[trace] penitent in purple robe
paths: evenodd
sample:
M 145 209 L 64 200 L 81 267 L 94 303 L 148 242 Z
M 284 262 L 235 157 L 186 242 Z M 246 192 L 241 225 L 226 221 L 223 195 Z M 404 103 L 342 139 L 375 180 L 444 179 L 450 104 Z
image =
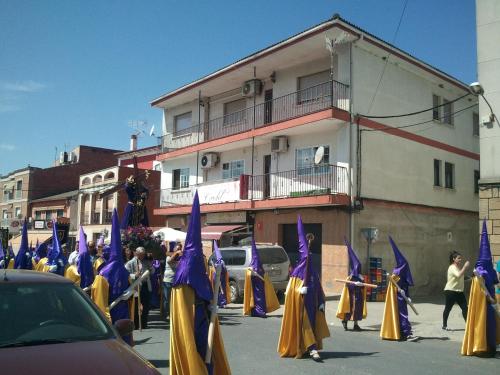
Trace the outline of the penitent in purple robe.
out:
M 80 287 L 83 289 L 87 287 L 91 286 L 94 280 L 94 272 L 91 260 L 91 257 L 89 252 L 83 227 L 80 227 L 79 236 L 79 249 L 78 253 L 77 266 L 78 272 L 80 276 Z
M 22 229 L 21 242 L 19 250 L 15 258 L 14 269 L 23 269 L 32 270 L 32 264 L 31 253 L 28 246 L 27 223 L 25 219 L 24 221 Z
M 350 311 L 353 312 L 354 310 L 354 316 L 350 313 L 345 313 L 344 320 L 350 320 L 359 321 L 363 319 L 364 302 L 364 288 L 356 286 L 352 284 L 347 284 L 346 286 L 348 290 L 349 295 L 350 307 Z M 361 263 L 358 258 L 350 243 L 345 239 L 344 241 L 347 247 L 349 260 L 350 273 L 349 271 L 350 281 L 358 281 L 362 282 L 361 273 Z
M 475 265 L 475 269 L 480 276 L 484 279 L 485 286 L 491 296 L 495 297 L 495 287 L 494 285 L 499 283 L 497 274 L 493 267 L 493 262 L 487 230 L 486 221 L 484 219 L 482 229 L 479 256 Z M 492 304 L 488 303 L 486 313 L 486 340 L 489 348 L 496 348 L 496 334 L 497 328 L 496 313 L 495 308 Z
M 311 327 L 315 327 L 316 321 L 316 312 L 319 306 L 325 303 L 324 296 L 318 272 L 313 267 L 311 260 L 308 261 L 309 254 L 308 243 L 305 234 L 302 220 L 299 214 L 297 225 L 299 244 L 299 252 L 300 258 L 298 264 L 291 273 L 291 277 L 295 277 L 304 281 L 302 285 L 308 288 L 307 294 L 304 295 L 304 303 L 311 326 Z
M 101 270 L 99 274 L 105 278 L 109 285 L 109 304 L 110 304 L 123 294 L 129 286 L 129 274 L 124 265 L 121 248 L 121 237 L 117 211 L 114 209 L 112 217 L 112 226 L 111 235 L 110 254 L 109 259 Z M 121 300 L 110 312 L 112 323 L 114 323 L 120 319 L 130 319 L 128 306 L 128 302 Z
M 266 317 L 266 305 L 265 288 L 265 284 L 263 280 L 257 276 L 251 276 L 253 294 L 255 307 L 251 311 L 251 316 L 260 317 Z M 264 277 L 265 273 L 260 259 L 254 239 L 252 237 L 252 247 L 251 251 L 252 259 L 250 264 L 250 268 L 257 273 L 262 277 Z
M 410 298 L 409 291 L 409 286 L 413 286 L 414 284 L 409 264 L 391 237 L 389 235 L 389 240 L 395 256 L 396 262 L 396 267 L 394 268 L 392 273 L 400 277 L 400 279 L 397 284 L 405 293 L 406 297 Z M 408 308 L 405 300 L 399 292 L 397 294 L 400 328 L 401 336 L 406 337 L 412 334 L 412 328 L 408 318 Z
M 201 358 L 205 358 L 208 342 L 207 340 L 210 316 L 208 309 L 213 293 L 205 267 L 205 263 L 202 250 L 200 207 L 198 193 L 196 192 L 194 197 L 188 230 L 186 236 L 184 251 L 180 259 L 174 278 L 173 287 L 187 285 L 194 289 L 195 295 L 194 330 L 196 348 Z M 212 365 L 207 365 L 208 374 L 212 374 L 213 370 Z
M 218 297 L 218 307 L 224 307 L 228 304 L 228 300 L 226 294 L 226 280 L 227 270 L 220 251 L 216 241 L 213 242 L 214 246 L 215 262 L 215 266 L 221 265 L 220 280 L 220 287 Z M 213 274 L 213 278 L 215 278 L 215 271 Z M 213 280 L 213 285 L 215 285 L 215 280 Z

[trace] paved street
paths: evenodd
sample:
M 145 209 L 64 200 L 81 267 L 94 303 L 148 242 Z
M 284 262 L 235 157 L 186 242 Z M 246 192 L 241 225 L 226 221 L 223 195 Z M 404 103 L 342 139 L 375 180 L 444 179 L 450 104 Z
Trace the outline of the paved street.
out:
M 276 352 L 282 313 L 282 308 L 266 319 L 242 317 L 241 305 L 232 305 L 221 312 L 222 331 L 229 361 L 233 374 L 257 374 L 261 373 L 276 374 L 390 374 L 398 373 L 411 374 L 433 374 L 442 373 L 455 374 L 498 373 L 498 359 L 484 359 L 472 357 L 463 357 L 459 354 L 464 325 L 458 306 L 453 309 L 447 325 L 455 331 L 445 332 L 440 329 L 443 306 L 436 303 L 421 303 L 417 305 L 419 316 L 412 315 L 412 321 L 417 335 L 421 336 L 421 340 L 414 342 L 398 342 L 382 341 L 379 337 L 380 320 L 383 310 L 383 303 L 368 303 L 369 318 L 360 325 L 366 330 L 359 333 L 350 331 L 345 332 L 335 314 L 338 301 L 330 301 L 327 305 L 327 320 L 330 325 L 331 337 L 324 342 L 324 348 L 321 354 L 325 363 L 316 363 L 308 359 L 281 359 Z M 158 320 L 157 312 L 153 311 L 151 318 L 150 329 L 135 333 L 136 350 L 152 362 L 164 374 L 168 374 L 169 333 L 167 324 Z

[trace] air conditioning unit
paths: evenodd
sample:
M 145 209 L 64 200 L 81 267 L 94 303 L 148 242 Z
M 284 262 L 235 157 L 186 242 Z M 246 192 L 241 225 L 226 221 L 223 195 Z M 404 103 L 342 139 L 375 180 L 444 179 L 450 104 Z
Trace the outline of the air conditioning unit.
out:
M 255 95 L 257 96 L 261 94 L 262 88 L 262 83 L 260 80 L 256 79 L 252 79 L 252 80 L 247 81 L 242 85 L 241 92 L 242 96 L 247 97 L 252 97 Z
M 275 153 L 286 152 L 288 149 L 288 138 L 285 136 L 280 136 L 276 137 L 271 138 L 271 152 L 277 152 Z
M 218 154 L 214 153 L 207 153 L 202 156 L 202 157 L 200 161 L 201 167 L 203 169 L 208 169 L 212 168 L 216 166 L 219 160 Z

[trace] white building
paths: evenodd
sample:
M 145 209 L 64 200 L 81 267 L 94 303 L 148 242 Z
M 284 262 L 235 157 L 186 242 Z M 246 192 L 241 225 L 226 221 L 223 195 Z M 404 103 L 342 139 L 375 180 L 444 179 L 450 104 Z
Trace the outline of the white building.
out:
M 205 224 L 221 226 L 210 228 L 212 233 L 250 229 L 257 241 L 281 243 L 293 257 L 297 249 L 295 222 L 300 212 L 306 225 L 306 230 L 315 234 L 312 250 L 326 290 L 333 291 L 340 289 L 334 278 L 347 274 L 347 263 L 344 236 L 350 238 L 360 257 L 367 264 L 366 242 L 362 235 L 362 228 L 377 227 L 379 238 L 371 247 L 370 256 L 383 257 L 383 267 L 391 271 L 394 259 L 386 235 L 391 234 L 412 265 L 418 293 L 425 293 L 443 288 L 449 250 L 458 249 L 468 255 L 477 245 L 477 226 L 479 151 L 478 135 L 472 121 L 477 120 L 477 98 L 469 94 L 467 85 L 338 17 L 329 20 L 155 99 L 150 105 L 163 110 L 163 151 L 156 159 L 162 163 L 161 194 L 155 214 L 164 215 L 168 226 L 185 229 L 194 191 L 199 191 Z M 404 114 L 430 108 L 436 105 L 443 105 L 437 109 L 408 117 L 376 119 L 360 115 Z M 334 42 L 332 55 L 325 46 L 325 37 Z M 425 124 L 403 128 L 395 128 L 421 122 Z
M 495 261 L 500 260 L 500 49 L 498 45 L 500 30 L 500 2 L 496 0 L 481 0 L 476 2 L 477 44 L 478 79 L 484 91 L 484 98 L 479 100 L 480 136 L 481 160 L 480 201 L 479 205 L 480 219 L 487 218 L 488 232 L 490 236 L 491 250 Z M 491 118 L 492 112 L 496 117 Z M 488 100 L 489 106 L 484 99 Z

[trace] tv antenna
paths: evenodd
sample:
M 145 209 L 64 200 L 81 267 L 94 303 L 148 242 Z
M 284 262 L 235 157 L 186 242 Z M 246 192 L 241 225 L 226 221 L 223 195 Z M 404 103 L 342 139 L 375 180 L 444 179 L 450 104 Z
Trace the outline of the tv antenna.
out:
M 134 133 L 137 137 L 142 136 L 148 136 L 152 137 L 155 136 L 155 125 L 150 126 L 147 120 L 131 120 L 128 122 L 129 126 L 129 127 L 133 129 L 135 133 Z

